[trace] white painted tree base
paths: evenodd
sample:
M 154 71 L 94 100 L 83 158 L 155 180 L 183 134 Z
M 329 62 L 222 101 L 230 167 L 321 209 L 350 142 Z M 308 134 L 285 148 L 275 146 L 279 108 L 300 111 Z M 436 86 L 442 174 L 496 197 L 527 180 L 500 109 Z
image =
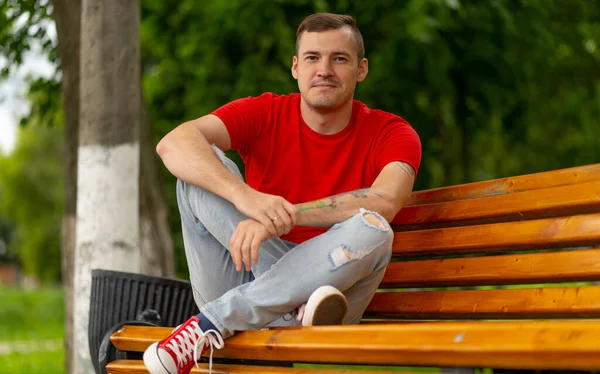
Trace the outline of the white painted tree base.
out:
M 140 272 L 139 217 L 139 142 L 113 146 L 91 145 L 80 147 L 78 159 L 78 189 L 74 287 L 74 346 L 75 352 L 74 373 L 88 374 L 94 372 L 89 352 L 88 330 L 91 283 L 91 271 L 96 268 L 120 271 Z

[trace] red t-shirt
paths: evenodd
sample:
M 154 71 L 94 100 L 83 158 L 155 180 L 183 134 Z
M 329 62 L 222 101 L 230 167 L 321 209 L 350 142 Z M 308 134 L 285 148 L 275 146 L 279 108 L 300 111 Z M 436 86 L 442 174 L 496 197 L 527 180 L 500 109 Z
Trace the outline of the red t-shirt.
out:
M 238 99 L 223 106 L 212 112 L 224 122 L 231 138 L 232 149 L 237 150 L 245 164 L 246 181 L 249 186 L 261 192 L 281 196 L 293 204 L 309 202 L 337 194 L 371 186 L 381 170 L 390 162 L 401 161 L 408 163 L 417 171 L 421 161 L 421 143 L 415 130 L 401 117 L 383 111 L 370 109 L 359 101 L 354 101 L 350 123 L 340 132 L 330 135 L 318 134 L 303 121 L 300 111 L 300 94 L 280 95 L 266 93 L 259 96 Z M 327 230 L 322 228 L 296 226 L 282 238 L 299 244 Z

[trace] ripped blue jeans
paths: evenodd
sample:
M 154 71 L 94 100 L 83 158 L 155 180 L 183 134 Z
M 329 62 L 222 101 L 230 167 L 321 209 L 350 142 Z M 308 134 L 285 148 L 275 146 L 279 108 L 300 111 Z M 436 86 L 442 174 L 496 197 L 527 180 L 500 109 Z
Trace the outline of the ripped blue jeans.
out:
M 177 195 L 182 224 L 183 237 L 190 277 L 195 299 L 201 311 L 219 330 L 225 339 L 236 331 L 253 330 L 271 326 L 295 325 L 295 320 L 288 313 L 307 301 L 312 292 L 322 285 L 331 285 L 342 291 L 348 300 L 349 307 L 344 324 L 358 324 L 382 279 L 387 265 L 390 261 L 393 233 L 388 223 L 379 214 L 362 209 L 359 213 L 333 226 L 326 232 L 298 245 L 284 241 L 277 237 L 266 240 L 260 247 L 258 262 L 249 273 L 244 269 L 238 273 L 228 250 L 229 240 L 240 221 L 247 219 L 230 202 L 208 191 L 179 180 L 177 184 Z M 241 174 L 235 163 L 226 157 L 222 151 L 213 146 L 214 151 L 228 169 L 241 179 Z

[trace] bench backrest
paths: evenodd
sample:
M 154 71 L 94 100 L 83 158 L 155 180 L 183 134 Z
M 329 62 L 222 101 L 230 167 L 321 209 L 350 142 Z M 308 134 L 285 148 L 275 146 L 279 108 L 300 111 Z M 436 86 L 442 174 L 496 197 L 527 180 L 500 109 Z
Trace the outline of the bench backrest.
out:
M 365 322 L 394 319 L 412 320 L 461 319 L 600 318 L 600 285 L 594 285 L 600 278 L 600 164 L 572 168 L 412 193 L 410 202 L 393 221 L 395 236 L 393 248 L 394 258 L 389 265 L 380 290 L 373 299 L 365 315 Z

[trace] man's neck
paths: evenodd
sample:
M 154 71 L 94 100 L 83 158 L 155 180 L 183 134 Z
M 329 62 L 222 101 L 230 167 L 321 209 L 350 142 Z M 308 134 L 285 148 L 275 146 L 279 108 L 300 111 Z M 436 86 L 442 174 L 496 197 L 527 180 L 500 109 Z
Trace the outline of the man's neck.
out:
M 341 107 L 327 111 L 328 110 L 318 110 L 309 106 L 304 100 L 301 100 L 301 114 L 304 121 L 311 129 L 320 134 L 329 135 L 337 133 L 343 130 L 350 122 L 352 114 L 352 99 Z

